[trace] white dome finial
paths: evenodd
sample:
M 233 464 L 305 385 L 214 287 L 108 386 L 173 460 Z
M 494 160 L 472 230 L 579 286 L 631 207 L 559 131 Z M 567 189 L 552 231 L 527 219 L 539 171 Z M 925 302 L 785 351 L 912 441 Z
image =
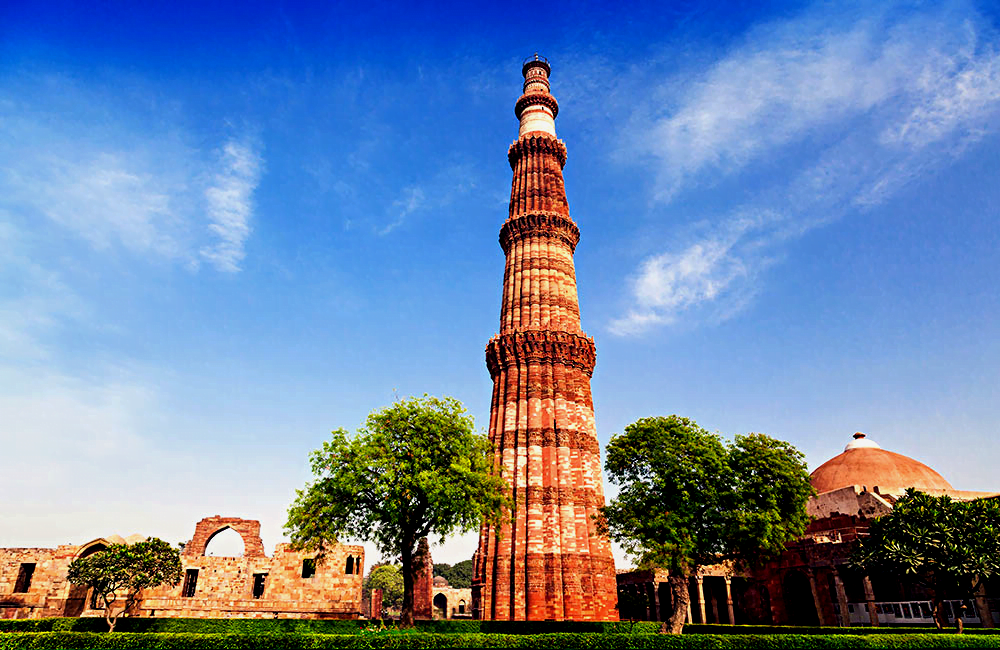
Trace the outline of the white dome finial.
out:
M 861 432 L 856 432 L 853 436 L 854 440 L 847 444 L 844 450 L 847 451 L 854 449 L 866 448 L 881 449 L 880 445 L 867 438 L 865 434 Z

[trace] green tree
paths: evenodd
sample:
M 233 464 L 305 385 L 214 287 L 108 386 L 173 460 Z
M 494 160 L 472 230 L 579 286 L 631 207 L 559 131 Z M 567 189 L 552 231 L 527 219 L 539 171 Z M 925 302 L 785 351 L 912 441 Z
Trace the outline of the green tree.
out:
M 852 556 L 853 566 L 867 574 L 885 574 L 899 578 L 908 578 L 927 587 L 932 595 L 934 620 L 939 629 L 944 625 L 941 602 L 949 594 L 974 598 L 984 626 L 993 627 L 992 617 L 981 590 L 984 581 L 1000 574 L 1000 503 L 990 498 L 966 502 L 956 501 L 947 496 L 934 497 L 911 488 L 896 501 L 891 512 L 872 521 L 866 536 L 859 539 Z
M 104 615 L 112 633 L 118 618 L 122 613 L 131 611 L 141 590 L 162 585 L 176 585 L 183 574 L 179 550 L 157 538 L 151 537 L 144 541 L 133 544 L 112 544 L 104 550 L 84 558 L 78 558 L 71 563 L 68 570 L 69 583 L 93 588 L 103 605 Z M 118 607 L 118 597 L 124 594 L 124 602 Z
M 403 578 L 399 566 L 391 564 L 384 564 L 374 567 L 364 581 L 364 590 L 368 594 L 374 589 L 383 589 L 382 601 L 383 608 L 387 610 L 400 610 L 403 596 Z M 381 612 L 372 612 L 372 616 L 381 618 Z
M 413 625 L 413 590 L 420 562 L 415 556 L 419 538 L 433 534 L 441 537 L 478 528 L 484 520 L 499 524 L 508 504 L 506 481 L 493 474 L 494 454 L 486 436 L 474 434 L 473 421 L 458 401 L 452 398 L 425 397 L 402 400 L 371 413 L 353 438 L 342 429 L 332 432 L 332 438 L 310 456 L 315 480 L 299 492 L 289 511 L 286 527 L 294 548 L 322 552 L 340 536 L 374 542 L 384 557 L 397 557 L 401 560 L 404 588 L 401 625 Z
M 792 445 L 757 433 L 739 436 L 729 445 L 688 418 L 675 416 L 643 418 L 625 428 L 623 434 L 613 436 L 608 446 L 605 467 L 612 481 L 621 487 L 618 495 L 603 510 L 602 528 L 630 554 L 636 558 L 640 569 L 663 568 L 669 570 L 673 612 L 661 631 L 681 632 L 690 598 L 688 590 L 689 579 L 701 567 L 727 561 L 751 564 L 781 552 L 785 544 L 803 533 L 809 520 L 804 505 L 813 492 L 803 457 Z
M 441 576 L 447 579 L 451 587 L 456 588 L 470 588 L 472 579 L 473 565 L 472 560 L 468 559 L 452 565 L 445 563 L 435 563 L 433 567 L 434 576 Z

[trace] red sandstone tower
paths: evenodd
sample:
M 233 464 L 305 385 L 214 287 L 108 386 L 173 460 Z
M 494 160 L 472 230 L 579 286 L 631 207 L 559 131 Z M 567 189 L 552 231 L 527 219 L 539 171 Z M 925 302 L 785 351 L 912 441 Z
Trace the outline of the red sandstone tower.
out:
M 494 383 L 489 434 L 496 448 L 496 463 L 511 485 L 514 507 L 511 522 L 500 531 L 483 525 L 474 562 L 473 607 L 479 618 L 498 620 L 618 620 L 615 569 L 608 539 L 597 534 L 593 517 L 604 504 L 599 445 L 596 435 L 590 381 L 595 363 L 595 344 L 581 329 L 573 255 L 580 231 L 569 215 L 562 174 L 567 154 L 565 144 L 556 138 L 554 122 L 559 106 L 549 91 L 550 65 L 536 56 L 523 64 L 524 93 L 516 102 L 515 113 L 520 122 L 519 137 L 509 148 L 508 159 L 514 173 L 508 219 L 501 228 L 499 240 L 506 257 L 499 333 L 486 347 L 486 362 Z

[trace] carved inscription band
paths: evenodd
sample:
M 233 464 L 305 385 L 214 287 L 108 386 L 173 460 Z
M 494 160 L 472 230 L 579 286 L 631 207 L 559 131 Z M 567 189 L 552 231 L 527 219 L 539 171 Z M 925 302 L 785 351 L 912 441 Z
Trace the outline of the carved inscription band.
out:
M 527 330 L 494 336 L 486 347 L 486 362 L 492 378 L 496 378 L 501 369 L 524 364 L 557 364 L 581 369 L 586 375 L 591 376 L 596 362 L 596 350 L 592 338 L 567 332 L 536 330 Z
M 580 237 L 579 227 L 568 217 L 552 212 L 535 211 L 510 218 L 505 222 L 500 231 L 499 238 L 500 244 L 506 256 L 514 241 L 533 235 L 555 238 L 563 241 L 574 251 Z
M 563 447 L 588 453 L 598 456 L 600 452 L 600 446 L 596 437 L 582 432 L 572 430 L 545 428 L 529 428 L 525 430 L 509 431 L 503 431 L 505 447 L 514 448 L 527 446 L 554 447 Z
M 603 496 L 599 494 L 592 488 L 551 487 L 528 486 L 514 488 L 513 498 L 517 504 L 522 505 L 534 504 L 576 506 L 599 508 L 605 506 Z

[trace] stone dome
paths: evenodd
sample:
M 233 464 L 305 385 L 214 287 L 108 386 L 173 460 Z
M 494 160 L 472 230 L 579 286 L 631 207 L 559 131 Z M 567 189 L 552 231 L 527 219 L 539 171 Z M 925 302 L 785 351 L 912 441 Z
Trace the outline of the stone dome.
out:
M 445 577 L 441 576 L 435 576 L 433 579 L 433 586 L 437 588 L 444 588 L 449 587 L 449 582 Z
M 853 485 L 865 486 L 870 489 L 876 486 L 904 488 L 911 487 L 928 490 L 953 490 L 952 486 L 938 473 L 926 465 L 906 456 L 882 449 L 878 444 L 866 438 L 865 434 L 858 432 L 842 453 L 829 460 L 812 472 L 810 482 L 818 494 Z

